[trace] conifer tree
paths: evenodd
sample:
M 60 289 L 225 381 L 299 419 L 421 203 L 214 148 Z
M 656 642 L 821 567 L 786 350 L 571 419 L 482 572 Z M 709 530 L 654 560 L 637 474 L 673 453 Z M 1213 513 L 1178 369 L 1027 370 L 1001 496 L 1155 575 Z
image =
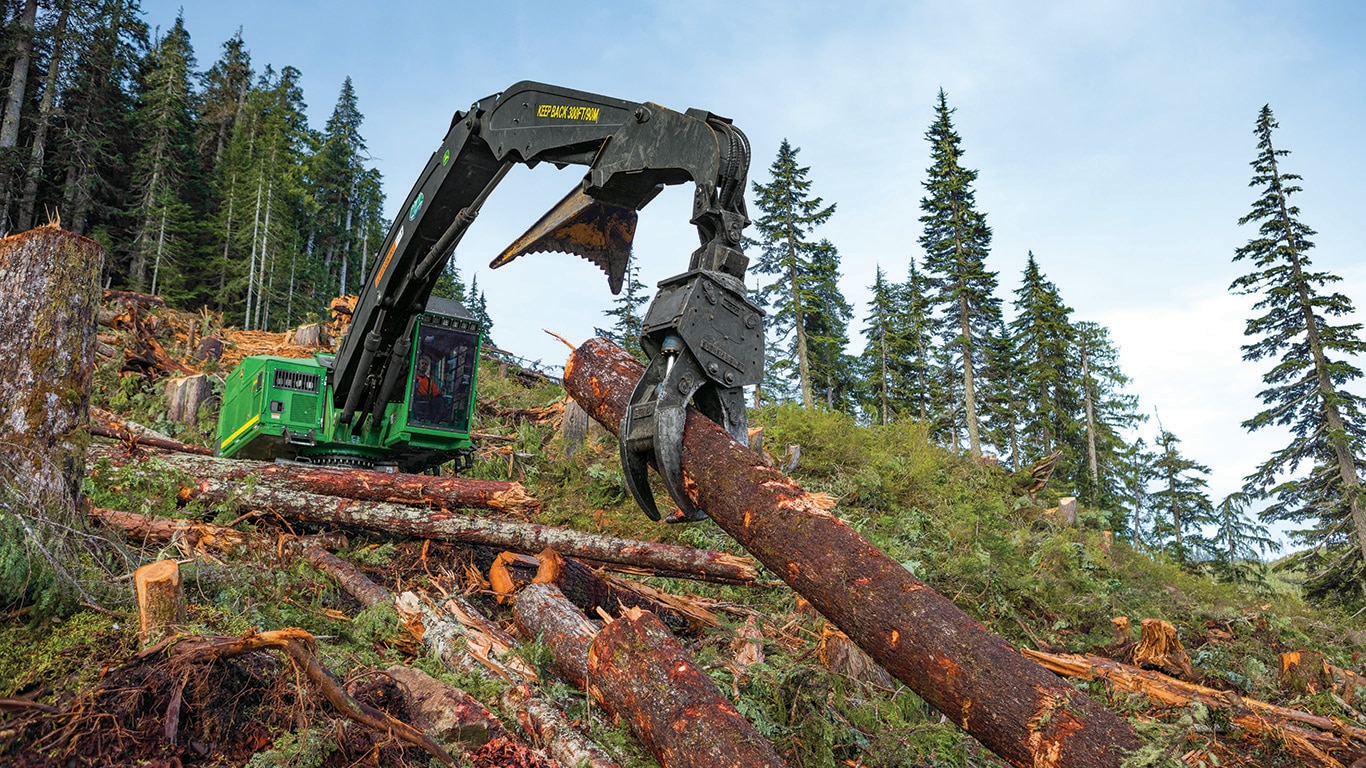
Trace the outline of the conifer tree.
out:
M 207 173 L 212 173 L 220 162 L 225 146 L 232 135 L 233 127 L 245 108 L 254 74 L 240 27 L 232 38 L 223 43 L 221 57 L 201 78 L 203 88 L 201 114 L 197 141 L 202 166 Z
M 1064 304 L 1055 285 L 1043 275 L 1031 250 L 1028 255 L 1021 285 L 1015 292 L 1015 317 L 1008 326 L 1013 346 L 1019 356 L 1023 402 L 1024 449 L 1033 455 L 1044 456 L 1059 447 L 1069 448 L 1068 439 L 1073 433 L 1075 399 L 1069 390 L 1069 351 L 1074 341 L 1074 332 L 1070 322 L 1071 309 Z M 1068 455 L 1064 466 L 1074 464 Z
M 353 288 L 360 280 L 352 271 L 352 262 L 359 254 L 357 233 L 359 200 L 358 191 L 365 172 L 364 163 L 368 158 L 365 142 L 360 133 L 362 118 L 351 78 L 344 80 L 337 102 L 321 136 L 321 145 L 313 162 L 313 194 L 319 208 L 315 237 L 316 245 L 323 253 L 324 270 L 335 278 L 338 293 L 347 293 L 349 283 Z
M 935 373 L 937 349 L 934 343 L 935 333 L 931 304 L 925 280 L 913 257 L 909 262 L 907 280 L 898 287 L 897 295 L 900 309 L 894 316 L 900 327 L 898 334 L 904 342 L 905 355 L 897 361 L 899 388 L 897 399 L 911 416 L 923 422 L 931 423 L 936 414 L 948 408 L 943 390 Z
M 1224 579 L 1235 582 L 1253 581 L 1263 569 L 1260 558 L 1268 552 L 1275 552 L 1281 549 L 1281 543 L 1270 536 L 1267 527 L 1252 520 L 1247 513 L 1253 497 L 1244 491 L 1229 494 L 1215 509 L 1214 519 L 1217 527 L 1212 544 L 1216 570 Z
M 594 328 L 597 335 L 611 340 L 639 359 L 645 360 L 645 355 L 640 343 L 640 337 L 643 325 L 645 306 L 650 298 L 639 278 L 639 268 L 635 259 L 631 259 L 626 272 L 621 292 L 613 302 L 613 308 L 604 311 L 604 315 L 614 319 L 610 328 Z
M 906 358 L 908 353 L 904 339 L 900 336 L 899 309 L 895 286 L 886 279 L 880 264 L 876 267 L 874 284 L 869 288 L 872 294 L 864 327 L 865 348 L 858 362 L 865 386 L 860 394 L 863 407 L 874 423 L 889 424 L 898 414 L 891 402 L 902 388 L 898 378 L 898 362 Z
M 794 364 L 803 404 L 809 409 L 813 404 L 812 340 L 808 337 L 812 327 L 836 326 L 835 317 L 825 324 L 808 317 L 825 312 L 819 290 L 832 268 L 837 271 L 837 258 L 827 241 L 812 241 L 815 229 L 828 221 L 835 211 L 835 204 L 825 206 L 822 199 L 811 195 L 811 181 L 807 178 L 810 168 L 797 165 L 798 149 L 784 139 L 770 170 L 772 179 L 768 185 L 752 184 L 757 206 L 763 215 L 754 223 L 759 254 L 753 266 L 753 273 L 773 278 L 758 289 L 758 300 L 772 309 L 769 315 L 767 332 L 775 347 L 787 353 L 770 360 L 767 367 L 770 377 L 790 376 Z
M 979 404 L 983 434 L 983 442 L 994 446 L 1008 466 L 1019 470 L 1044 454 L 1039 452 L 1036 440 L 1027 440 L 1028 402 L 1026 386 L 1026 349 L 1017 345 L 1017 341 L 1001 322 L 1000 323 L 986 335 L 980 347 L 981 371 L 993 383 L 990 388 L 981 393 Z
M 935 120 L 925 135 L 931 146 L 932 161 L 924 187 L 927 195 L 920 202 L 923 231 L 919 241 L 926 254 L 925 267 L 932 299 L 940 309 L 941 334 L 950 353 L 953 368 L 961 379 L 963 419 L 972 456 L 981 456 L 981 445 L 978 406 L 978 351 L 1000 318 L 1000 300 L 993 295 L 997 284 L 996 273 L 985 269 L 992 234 L 984 215 L 976 210 L 975 193 L 972 187 L 978 172 L 961 166 L 961 140 L 954 128 L 945 93 L 939 90 Z
M 190 37 L 179 15 L 169 32 L 157 43 L 145 62 L 135 120 L 143 144 L 133 166 L 136 195 L 135 232 L 129 263 L 128 284 L 137 291 L 169 292 L 171 281 L 162 281 L 163 267 L 168 276 L 180 277 L 178 263 L 189 263 L 195 247 L 193 188 L 201 181 L 193 140 L 196 121 L 195 96 L 189 82 L 195 63 Z
M 813 395 L 818 395 L 828 409 L 852 412 L 854 391 L 857 385 L 853 360 L 845 351 L 848 344 L 847 327 L 854 311 L 838 287 L 839 261 L 837 249 L 828 240 L 822 239 L 812 253 L 808 308 L 803 317 L 809 357 L 809 369 Z
M 1206 491 L 1209 468 L 1182 455 L 1179 448 L 1180 440 L 1170 431 L 1161 428 L 1157 441 L 1158 451 L 1153 466 L 1157 487 L 1149 494 L 1154 512 L 1154 538 L 1169 550 L 1177 562 L 1188 565 L 1210 549 L 1202 533 L 1204 525 L 1216 523 L 1213 507 Z
M 1090 506 L 1113 511 L 1121 510 L 1129 495 L 1123 482 L 1128 452 L 1123 432 L 1136 426 L 1146 418 L 1138 410 L 1138 398 L 1122 390 L 1129 380 L 1119 367 L 1118 350 L 1110 339 L 1108 329 L 1094 322 L 1080 322 L 1074 325 L 1075 341 L 1072 353 L 1075 360 L 1072 367 L 1079 378 L 1086 471 L 1078 475 L 1078 492 L 1082 500 Z
M 1260 314 L 1247 321 L 1244 335 L 1258 339 L 1242 347 L 1244 360 L 1275 362 L 1263 378 L 1266 387 L 1259 395 L 1266 408 L 1242 424 L 1252 431 L 1274 425 L 1290 429 L 1292 442 L 1276 452 L 1247 479 L 1247 487 L 1259 495 L 1274 497 L 1261 514 L 1263 521 L 1290 521 L 1308 525 L 1294 536 L 1327 556 L 1316 565 L 1310 593 L 1321 597 L 1335 594 L 1357 600 L 1366 597 L 1366 507 L 1361 480 L 1366 432 L 1361 398 L 1345 388 L 1362 375 L 1350 359 L 1366 351 L 1359 323 L 1332 324 L 1331 319 L 1352 315 L 1354 305 L 1345 294 L 1324 290 L 1340 277 L 1313 269 L 1308 255 L 1315 232 L 1299 220 L 1300 211 L 1290 198 L 1301 190 L 1299 176 L 1281 169 L 1281 160 L 1289 151 L 1274 148 L 1273 131 L 1278 127 L 1269 105 L 1262 108 L 1255 126 L 1258 149 L 1251 186 L 1261 191 L 1250 212 L 1238 222 L 1258 224 L 1258 235 L 1235 252 L 1234 261 L 1250 261 L 1253 271 L 1234 280 L 1229 290 L 1260 297 L 1254 307 Z
M 1120 488 L 1125 502 L 1129 507 L 1130 513 L 1115 526 L 1116 531 L 1127 538 L 1135 547 L 1149 552 L 1154 542 L 1151 536 L 1152 526 L 1147 523 L 1151 506 L 1150 485 L 1156 476 L 1155 469 L 1156 455 L 1150 451 L 1144 438 L 1139 438 L 1126 446 L 1120 454 L 1121 459 L 1118 471 Z
M 484 336 L 484 341 L 487 345 L 497 347 L 491 336 L 493 322 L 487 310 L 487 302 L 483 291 L 478 288 L 476 274 L 471 279 L 466 307 L 481 325 Z

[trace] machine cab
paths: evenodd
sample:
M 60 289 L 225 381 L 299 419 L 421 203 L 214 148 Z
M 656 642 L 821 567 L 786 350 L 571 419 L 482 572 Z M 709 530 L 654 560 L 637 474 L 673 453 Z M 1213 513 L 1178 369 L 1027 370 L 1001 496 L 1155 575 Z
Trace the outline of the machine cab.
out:
M 410 370 L 407 424 L 410 428 L 468 433 L 470 429 L 481 329 L 477 320 L 459 303 L 435 297 L 428 299 L 425 313 L 417 319 Z

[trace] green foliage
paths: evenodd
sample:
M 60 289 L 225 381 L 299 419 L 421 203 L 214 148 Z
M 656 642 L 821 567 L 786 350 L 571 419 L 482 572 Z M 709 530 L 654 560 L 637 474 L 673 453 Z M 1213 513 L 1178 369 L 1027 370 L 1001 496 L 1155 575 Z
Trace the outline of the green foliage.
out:
M 252 756 L 246 764 L 247 768 L 319 768 L 325 764 L 328 757 L 338 750 L 336 732 L 320 726 L 311 726 L 298 731 L 292 731 L 281 734 L 268 749 Z
M 49 618 L 27 624 L 0 625 L 0 697 L 12 696 L 41 684 L 56 686 L 62 692 L 80 690 L 95 681 L 101 673 L 101 666 L 109 659 L 126 653 L 136 645 L 136 618 L 131 616 L 132 625 L 124 618 L 83 610 L 65 619 Z

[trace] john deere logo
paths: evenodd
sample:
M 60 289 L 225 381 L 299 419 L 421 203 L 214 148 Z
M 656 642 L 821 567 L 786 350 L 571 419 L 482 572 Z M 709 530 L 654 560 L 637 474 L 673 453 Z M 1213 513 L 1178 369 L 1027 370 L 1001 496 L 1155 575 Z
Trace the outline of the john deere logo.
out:
M 424 194 L 420 192 L 409 211 L 408 217 L 411 222 L 418 214 L 424 201 Z
M 447 149 L 444 153 L 442 159 L 441 165 L 444 166 L 449 162 L 450 156 L 450 151 Z

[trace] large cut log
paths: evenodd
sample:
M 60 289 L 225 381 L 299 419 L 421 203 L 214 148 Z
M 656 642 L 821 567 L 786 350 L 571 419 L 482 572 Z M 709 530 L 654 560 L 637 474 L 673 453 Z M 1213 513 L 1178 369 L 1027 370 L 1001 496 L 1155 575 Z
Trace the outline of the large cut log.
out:
M 106 446 L 92 447 L 92 455 L 106 459 L 115 466 L 153 459 L 189 476 L 239 484 L 267 485 L 285 490 L 364 500 L 428 506 L 446 509 L 479 508 L 524 516 L 540 508 L 540 502 L 529 495 L 520 483 L 455 477 L 441 477 L 402 473 L 389 473 L 363 470 L 290 465 L 166 453 L 147 453 L 134 457 Z
M 195 374 L 188 376 L 176 377 L 166 380 L 165 393 L 168 410 L 166 419 L 188 425 L 196 425 L 199 420 L 198 414 L 200 406 L 204 404 L 212 394 L 212 385 L 205 374 Z
M 537 636 L 552 650 L 556 667 L 567 680 L 586 690 L 615 715 L 627 722 L 663 768 L 711 768 L 715 767 L 786 766 L 768 742 L 757 733 L 654 615 L 631 607 L 598 632 L 553 584 L 534 584 L 519 592 L 514 608 L 517 621 L 529 635 Z
M 1019 652 L 918 579 L 831 512 L 792 480 L 754 460 L 754 454 L 701 414 L 688 411 L 681 453 L 685 484 L 695 504 L 761 562 L 775 572 L 886 669 L 999 756 L 1020 768 L 1117 768 L 1126 753 L 1142 743 L 1129 724 Z M 597 422 L 616 433 L 643 365 L 607 340 L 593 339 L 576 349 L 566 365 L 564 386 Z
M 1154 705 L 1176 708 L 1187 708 L 1196 703 L 1227 713 L 1233 723 L 1250 733 L 1269 737 L 1272 742 L 1282 744 L 1306 759 L 1306 765 L 1356 765 L 1354 761 L 1366 757 L 1366 729 L 1337 718 L 1324 717 L 1184 681 L 1157 671 L 1143 669 L 1099 656 L 1076 654 L 1055 654 L 1026 650 L 1025 654 L 1060 675 L 1087 680 L 1102 680 L 1108 685 L 1121 691 L 1144 694 Z M 1325 761 L 1319 753 L 1332 755 Z
M 566 766 L 585 766 L 589 768 L 621 768 L 604 750 L 576 730 L 560 710 L 549 702 L 532 694 L 529 684 L 509 668 L 483 654 L 483 658 L 475 658 L 481 649 L 491 645 L 453 618 L 414 601 L 396 599 L 388 590 L 370 580 L 352 565 L 321 548 L 313 547 L 303 554 L 316 568 L 332 576 L 348 593 L 367 606 L 382 604 L 395 605 L 403 619 L 413 627 L 428 650 L 444 665 L 457 672 L 490 680 L 500 678 L 513 684 L 502 693 L 501 702 L 507 711 L 516 713 L 518 723 L 545 745 L 550 754 Z M 498 672 L 490 670 L 492 664 Z
M 16 514 L 12 522 L 23 529 L 34 569 L 58 575 L 59 582 L 80 587 L 66 569 L 79 559 L 71 549 L 72 536 L 86 529 L 78 504 L 86 461 L 86 426 L 96 338 L 95 315 L 99 300 L 98 277 L 104 251 L 96 242 L 53 227 L 42 227 L 0 240 L 0 489 L 1 507 Z
M 181 490 L 182 497 L 252 509 L 270 509 L 290 519 L 333 525 L 358 527 L 412 536 L 497 547 L 531 554 L 550 548 L 567 555 L 629 567 L 646 567 L 666 576 L 679 576 L 735 584 L 752 584 L 758 581 L 758 570 L 748 559 L 723 553 L 680 546 L 629 540 L 507 519 L 469 516 L 446 510 L 429 510 L 400 504 L 364 501 L 298 490 L 286 482 L 272 482 L 294 468 L 248 462 L 234 462 L 241 469 L 209 475 L 209 471 L 225 460 L 202 461 L 188 455 L 175 455 L 167 458 L 196 479 Z M 119 454 L 111 449 L 97 449 L 92 453 L 117 463 Z M 346 474 L 355 470 L 327 470 Z M 139 460 L 125 456 L 123 463 Z M 244 482 L 254 475 L 256 482 Z

